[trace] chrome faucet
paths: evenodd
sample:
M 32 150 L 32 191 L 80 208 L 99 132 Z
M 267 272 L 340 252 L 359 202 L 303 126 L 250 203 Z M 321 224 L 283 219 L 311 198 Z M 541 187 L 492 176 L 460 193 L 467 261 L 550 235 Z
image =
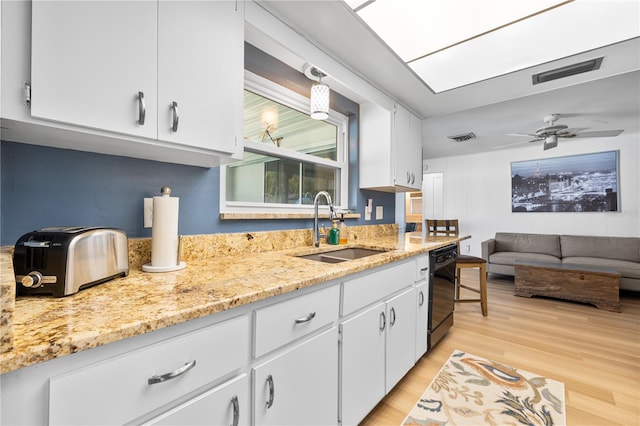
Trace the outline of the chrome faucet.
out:
M 324 196 L 329 206 L 330 210 L 330 219 L 332 220 L 337 219 L 337 215 L 334 209 L 331 198 L 328 192 L 324 191 L 319 191 L 316 195 L 314 199 L 314 226 L 313 230 L 314 238 L 313 242 L 315 247 L 319 247 L 320 242 L 318 222 L 318 208 L 320 196 Z

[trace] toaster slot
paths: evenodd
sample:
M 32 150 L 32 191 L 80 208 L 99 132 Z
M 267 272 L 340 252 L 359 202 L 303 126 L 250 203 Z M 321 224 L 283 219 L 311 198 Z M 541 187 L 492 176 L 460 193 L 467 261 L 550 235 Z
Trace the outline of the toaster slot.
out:
M 25 241 L 23 244 L 25 248 L 25 268 L 30 269 L 41 269 L 46 268 L 46 255 L 45 251 L 50 245 L 50 241 Z

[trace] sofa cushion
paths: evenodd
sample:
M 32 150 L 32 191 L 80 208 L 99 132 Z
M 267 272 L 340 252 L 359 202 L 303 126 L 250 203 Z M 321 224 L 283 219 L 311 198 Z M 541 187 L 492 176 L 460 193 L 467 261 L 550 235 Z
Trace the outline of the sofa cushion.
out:
M 562 257 L 589 257 L 610 259 L 623 260 L 633 262 L 640 262 L 640 238 L 622 237 L 586 236 L 562 235 L 560 238 Z
M 640 263 L 631 262 L 622 260 L 588 257 L 568 257 L 562 259 L 562 264 L 583 265 L 612 268 L 616 270 L 624 277 L 640 279 Z
M 558 235 L 542 234 L 506 233 L 496 233 L 495 240 L 495 248 L 496 252 L 515 252 L 534 253 L 550 255 L 559 258 L 561 257 L 560 242 L 560 238 Z
M 506 252 L 497 252 L 489 256 L 489 260 L 491 264 L 511 265 L 515 265 L 517 260 L 528 260 L 561 264 L 561 259 L 552 255 L 536 253 L 512 252 Z

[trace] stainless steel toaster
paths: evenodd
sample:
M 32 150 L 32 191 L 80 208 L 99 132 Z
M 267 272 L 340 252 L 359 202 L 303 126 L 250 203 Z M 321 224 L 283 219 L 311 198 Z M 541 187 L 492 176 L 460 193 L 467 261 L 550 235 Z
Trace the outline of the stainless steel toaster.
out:
M 129 275 L 128 239 L 126 233 L 116 228 L 75 226 L 77 227 L 50 227 L 27 233 L 18 239 L 15 245 L 13 263 L 16 281 L 16 290 L 18 295 L 49 294 L 60 297 L 77 293 L 80 289 L 104 282 L 116 277 Z

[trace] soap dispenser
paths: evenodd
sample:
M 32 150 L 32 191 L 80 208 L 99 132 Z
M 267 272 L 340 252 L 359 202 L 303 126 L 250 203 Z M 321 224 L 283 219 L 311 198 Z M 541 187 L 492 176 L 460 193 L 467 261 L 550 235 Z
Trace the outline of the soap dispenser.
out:
M 328 243 L 332 245 L 338 245 L 340 242 L 340 230 L 338 227 L 338 220 L 333 220 L 331 229 L 329 230 Z
M 339 234 L 340 238 L 339 243 L 342 244 L 347 244 L 348 240 L 348 234 L 347 225 L 345 224 L 344 217 L 344 213 L 342 213 L 341 216 L 339 228 L 340 233 Z

